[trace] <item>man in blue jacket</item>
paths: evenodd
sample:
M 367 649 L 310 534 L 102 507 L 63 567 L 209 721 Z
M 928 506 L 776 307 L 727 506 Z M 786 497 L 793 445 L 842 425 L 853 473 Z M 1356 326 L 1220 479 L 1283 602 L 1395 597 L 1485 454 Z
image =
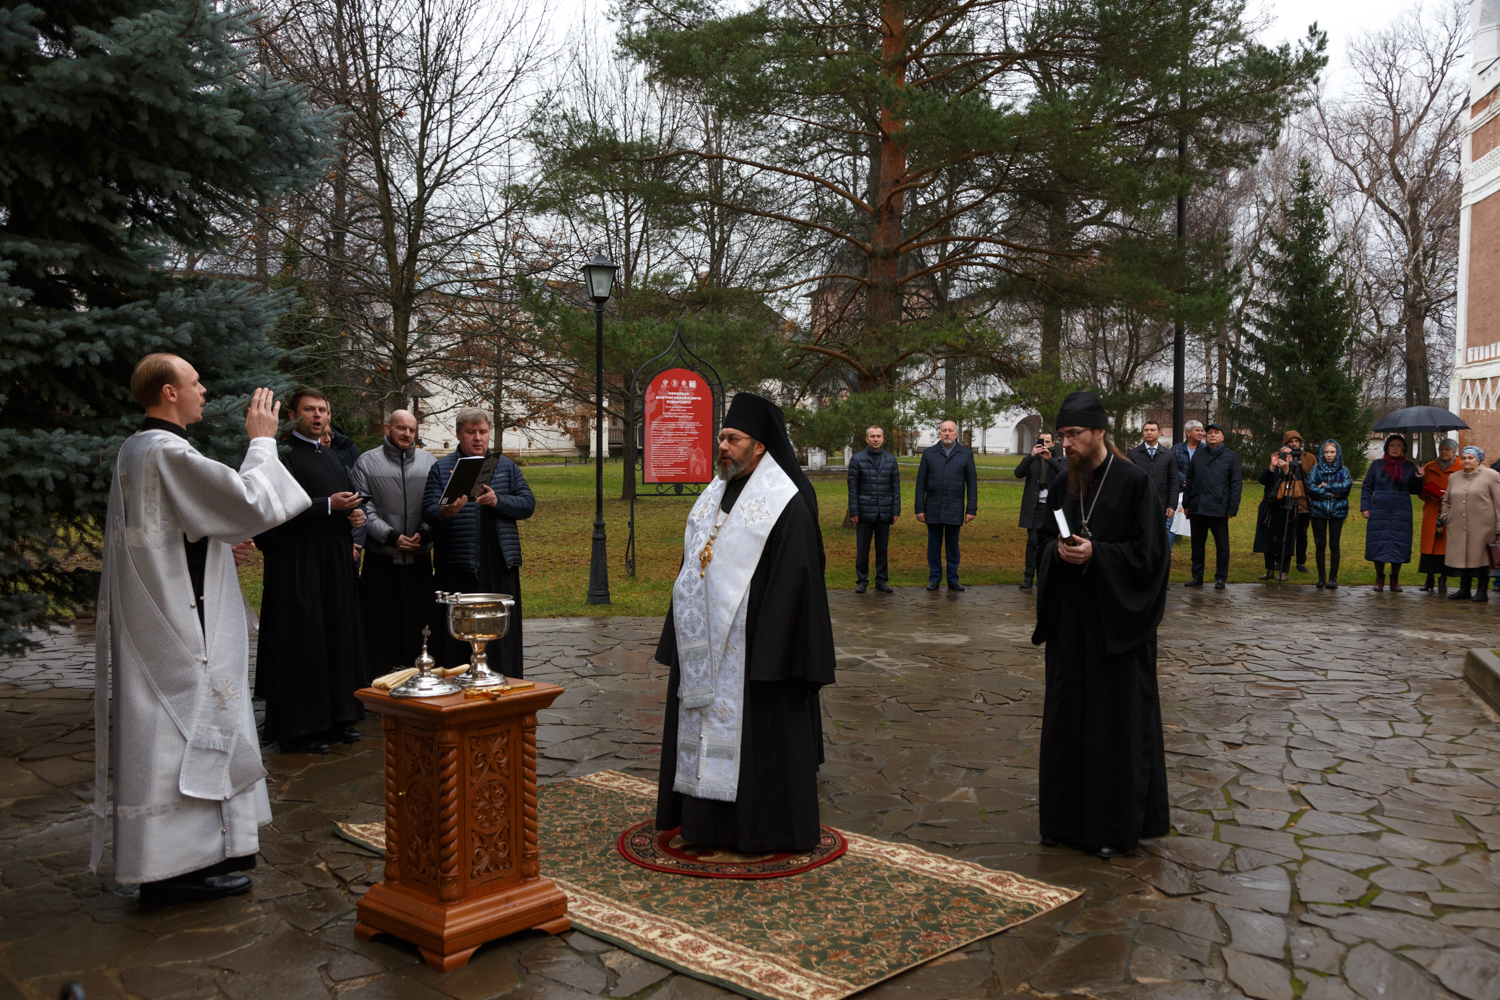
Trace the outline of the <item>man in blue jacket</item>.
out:
M 948 590 L 960 592 L 966 589 L 958 581 L 960 527 L 972 521 L 977 514 L 977 477 L 972 451 L 957 441 L 958 429 L 955 422 L 947 419 L 939 427 L 940 444 L 924 449 L 917 475 L 914 506 L 918 520 L 928 526 L 929 591 L 937 590 L 943 575 L 942 556 L 946 550 Z
M 438 460 L 429 472 L 424 490 L 423 519 L 433 533 L 434 549 L 434 587 L 439 590 L 453 592 L 504 593 L 514 598 L 508 632 L 499 643 L 499 671 L 517 679 L 523 675 L 522 646 L 522 605 L 519 575 L 522 558 L 517 522 L 533 515 L 536 501 L 517 464 L 501 456 L 488 486 L 480 487 L 472 503 L 461 497 L 448 505 L 441 504 L 444 488 L 460 456 L 484 456 L 490 449 L 490 419 L 486 411 L 471 407 L 460 410 L 456 419 L 458 446 L 455 452 Z M 469 661 L 472 647 L 451 638 L 444 613 L 434 627 L 436 648 L 430 651 L 440 666 L 451 667 Z
M 870 543 L 874 539 L 876 554 L 876 590 L 891 594 L 888 584 L 888 541 L 890 528 L 900 514 L 900 478 L 898 461 L 893 454 L 883 451 L 883 429 L 872 425 L 866 432 L 867 448 L 851 456 L 848 469 L 848 517 L 857 529 L 856 572 L 856 594 L 867 591 Z

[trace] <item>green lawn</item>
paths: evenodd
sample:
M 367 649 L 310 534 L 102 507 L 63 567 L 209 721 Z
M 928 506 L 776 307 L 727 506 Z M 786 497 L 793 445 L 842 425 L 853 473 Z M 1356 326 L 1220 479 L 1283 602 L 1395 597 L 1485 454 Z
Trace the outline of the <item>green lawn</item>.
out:
M 683 523 L 692 503 L 689 497 L 637 501 L 637 578 L 628 578 L 623 567 L 630 505 L 619 499 L 622 465 L 606 465 L 604 514 L 608 531 L 609 579 L 613 604 L 604 606 L 585 605 L 593 516 L 593 468 L 588 466 L 530 466 L 523 471 L 537 498 L 537 513 L 520 527 L 525 560 L 522 572 L 527 617 L 583 615 L 660 615 L 666 612 L 672 582 L 681 561 Z M 1016 456 L 980 456 L 979 517 L 963 530 L 961 576 L 965 584 L 1018 584 L 1023 576 L 1025 532 L 1017 526 L 1022 489 L 1011 473 Z M 848 496 L 842 473 L 815 477 L 828 561 L 827 579 L 830 589 L 853 588 L 855 530 L 841 526 Z M 926 528 L 910 516 L 916 459 L 903 459 L 903 514 L 891 532 L 891 585 L 916 586 L 926 584 Z M 1250 485 L 1239 517 L 1231 521 L 1231 582 L 1251 582 L 1264 571 L 1263 557 L 1251 552 L 1260 486 Z M 1355 513 L 1347 522 L 1342 541 L 1341 585 L 1372 584 L 1374 568 L 1363 559 L 1365 521 Z M 243 568 L 241 577 L 253 605 L 260 606 L 260 568 L 257 561 Z M 1189 579 L 1189 544 L 1181 538 L 1174 550 L 1172 580 Z M 1312 584 L 1317 575 L 1292 572 L 1293 583 Z M 1413 500 L 1415 524 L 1420 525 L 1421 506 Z M 1206 559 L 1212 576 L 1212 542 Z M 1412 570 L 1403 582 L 1418 583 Z M 1313 562 L 1309 537 L 1309 566 Z

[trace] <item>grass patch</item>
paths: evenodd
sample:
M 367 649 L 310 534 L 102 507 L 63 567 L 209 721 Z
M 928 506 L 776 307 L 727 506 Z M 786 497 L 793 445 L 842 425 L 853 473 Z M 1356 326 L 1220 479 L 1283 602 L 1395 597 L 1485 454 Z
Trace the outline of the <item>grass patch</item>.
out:
M 624 559 L 630 504 L 619 499 L 623 467 L 617 463 L 605 466 L 605 511 L 612 605 L 593 606 L 585 604 L 594 510 L 594 471 L 592 466 L 530 466 L 523 472 L 537 499 L 537 514 L 520 524 L 524 561 L 521 575 L 527 618 L 590 615 L 662 615 L 668 607 L 672 582 L 681 562 L 683 529 L 692 498 L 654 498 L 637 500 L 637 578 L 625 576 Z M 1024 572 L 1025 531 L 1018 526 L 1022 487 L 1011 473 L 1018 459 L 1014 456 L 976 456 L 983 464 L 979 471 L 979 516 L 963 530 L 960 571 L 965 584 L 1019 584 Z M 827 581 L 830 589 L 853 589 L 855 531 L 842 527 L 848 492 L 842 473 L 814 477 L 827 556 Z M 927 582 L 926 553 L 927 529 L 911 516 L 916 459 L 902 459 L 902 515 L 890 534 L 891 585 L 916 587 Z M 1240 516 L 1230 521 L 1231 553 L 1230 582 L 1249 583 L 1264 571 L 1263 557 L 1251 551 L 1260 486 L 1248 487 Z M 1355 511 L 1346 524 L 1342 540 L 1341 587 L 1373 584 L 1373 566 L 1363 559 L 1366 522 Z M 260 608 L 261 570 L 258 559 L 241 569 L 241 581 L 253 607 Z M 1182 583 L 1190 576 L 1190 544 L 1180 538 L 1173 552 L 1172 581 Z M 1298 574 L 1293 569 L 1291 582 L 1310 586 L 1317 574 Z M 1213 546 L 1209 541 L 1207 576 L 1213 576 Z M 1414 588 L 1420 583 L 1412 566 L 1405 582 Z M 1421 509 L 1414 497 L 1414 524 L 1420 525 Z M 1308 564 L 1313 567 L 1313 544 L 1309 537 Z

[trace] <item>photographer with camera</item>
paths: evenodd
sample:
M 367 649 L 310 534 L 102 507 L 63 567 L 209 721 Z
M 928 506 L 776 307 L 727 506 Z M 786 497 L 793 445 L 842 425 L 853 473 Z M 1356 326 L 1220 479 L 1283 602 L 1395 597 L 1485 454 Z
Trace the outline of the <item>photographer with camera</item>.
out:
M 1047 515 L 1050 483 L 1065 468 L 1064 459 L 1056 454 L 1053 433 L 1042 431 L 1030 453 L 1019 462 L 1014 471 L 1014 477 L 1025 480 L 1018 525 L 1027 531 L 1024 576 L 1020 589 L 1025 590 L 1031 589 L 1036 571 L 1037 533 Z
M 1306 540 L 1310 509 L 1306 486 L 1308 475 L 1316 464 L 1315 458 L 1304 451 L 1300 433 L 1291 429 L 1283 435 L 1282 446 L 1257 479 L 1266 488 L 1258 513 L 1254 551 L 1264 553 L 1266 572 L 1259 580 L 1286 582 L 1294 547 L 1297 555 L 1298 570 L 1305 572 Z

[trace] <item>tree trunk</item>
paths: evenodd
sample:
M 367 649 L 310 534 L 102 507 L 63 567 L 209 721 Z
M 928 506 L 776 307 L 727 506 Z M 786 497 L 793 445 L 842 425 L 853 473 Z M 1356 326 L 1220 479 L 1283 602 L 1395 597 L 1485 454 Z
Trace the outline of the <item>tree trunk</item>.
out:
M 861 390 L 889 388 L 891 372 L 885 360 L 892 355 L 885 347 L 893 338 L 892 327 L 901 320 L 901 304 L 898 284 L 904 196 L 897 188 L 904 182 L 906 171 L 904 128 L 904 107 L 899 97 L 881 108 L 877 176 L 873 178 L 871 208 L 873 214 L 864 323 L 867 344 L 873 349 L 868 374 L 861 377 Z M 898 93 L 905 87 L 905 7 L 900 2 L 885 0 L 882 10 L 882 56 L 885 75 Z

